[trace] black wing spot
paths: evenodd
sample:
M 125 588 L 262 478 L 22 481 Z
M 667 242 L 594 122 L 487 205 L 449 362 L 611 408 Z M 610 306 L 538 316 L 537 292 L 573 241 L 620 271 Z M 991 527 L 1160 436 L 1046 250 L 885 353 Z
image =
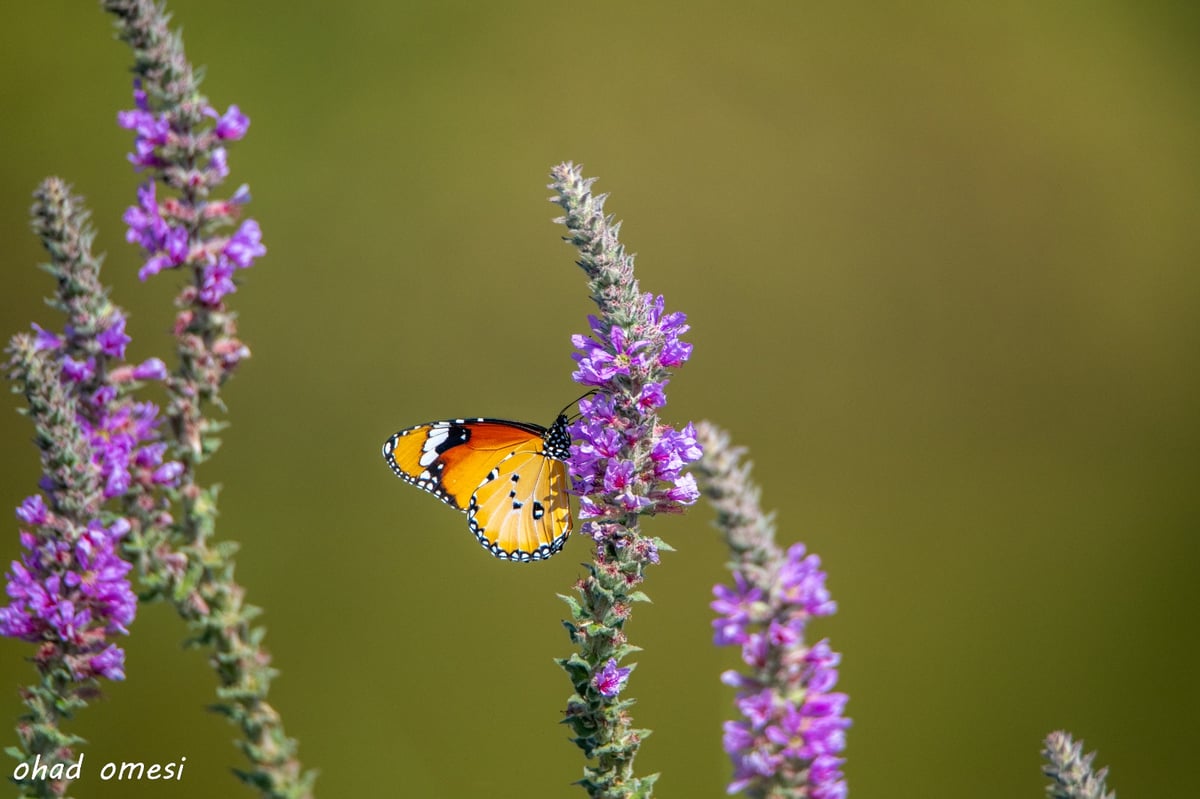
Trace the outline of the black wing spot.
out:
M 518 510 L 522 507 L 524 503 L 514 500 L 512 504 L 512 510 Z
M 539 501 L 534 501 L 532 511 L 532 515 L 535 520 L 540 520 L 544 515 L 544 505 Z

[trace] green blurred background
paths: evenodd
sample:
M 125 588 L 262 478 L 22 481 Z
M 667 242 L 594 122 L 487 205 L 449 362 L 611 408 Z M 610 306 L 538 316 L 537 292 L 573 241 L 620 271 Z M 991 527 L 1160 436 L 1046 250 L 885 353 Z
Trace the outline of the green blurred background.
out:
M 1197 746 L 1198 454 L 1200 13 L 1189 3 L 877 4 L 865 11 L 811 3 L 465 3 L 310 3 L 177 0 L 171 4 L 214 106 L 238 103 L 254 119 L 248 138 L 233 147 L 231 187 L 248 181 L 269 251 L 232 300 L 254 355 L 226 391 L 232 427 L 202 478 L 224 484 L 220 536 L 243 542 L 237 573 L 265 614 L 279 678 L 272 695 L 308 764 L 321 770 L 317 796 L 573 796 L 583 760 L 558 722 L 570 685 L 551 659 L 568 653 L 561 602 L 590 550 L 580 539 L 550 563 L 516 567 L 486 557 L 455 513 L 395 480 L 379 457 L 380 442 L 397 428 L 450 415 L 491 415 L 546 422 L 573 396 L 569 334 L 585 331 L 589 300 L 544 188 L 552 164 L 574 158 L 610 193 L 644 286 L 690 316 L 695 356 L 670 384 L 669 420 L 716 419 L 749 448 L 784 542 L 802 540 L 823 557 L 841 613 L 811 627 L 843 653 L 842 687 L 852 695 L 847 774 L 853 796 L 1041 796 L 1040 738 L 1062 726 L 1087 739 L 1124 797 L 1182 795 Z M 131 311 L 132 356 L 168 355 L 174 274 L 141 285 L 120 218 L 137 185 L 114 114 L 130 105 L 127 52 L 94 2 L 14 3 L 0 32 L 0 240 L 5 248 L 0 333 L 62 324 L 39 300 L 51 290 L 26 221 L 30 192 L 45 174 L 63 175 L 91 202 L 114 298 Z M 654 730 L 638 761 L 640 772 L 663 771 L 659 796 L 721 796 L 728 769 L 719 736 L 733 693 L 716 681 L 737 655 L 711 647 L 708 602 L 725 560 L 705 506 L 649 525 L 679 549 L 652 573 L 628 634 L 645 649 L 630 688 L 637 722 Z M 89 742 L 79 797 L 233 795 L 231 727 L 204 710 L 215 682 L 200 651 L 181 651 L 182 626 L 166 606 L 143 608 L 128 642 L 128 678 L 77 720 Z M 3 508 L 32 491 L 39 472 L 28 425 L 10 396 L 1 415 Z M 189 758 L 182 782 L 133 786 L 98 781 L 104 760 L 170 761 Z M 28 645 L 0 641 L 0 718 L 16 717 Z M 11 516 L 0 563 L 18 553 Z

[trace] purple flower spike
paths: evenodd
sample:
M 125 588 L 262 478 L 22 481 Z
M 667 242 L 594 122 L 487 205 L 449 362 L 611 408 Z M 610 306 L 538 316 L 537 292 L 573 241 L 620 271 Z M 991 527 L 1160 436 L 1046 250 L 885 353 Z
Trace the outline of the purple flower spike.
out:
M 745 672 L 728 672 L 721 680 L 739 690 L 736 703 L 744 721 L 727 723 L 724 744 L 734 766 L 734 777 L 727 790 L 757 796 L 845 797 L 847 788 L 841 770 L 846 731 L 851 721 L 843 716 L 848 696 L 834 690 L 840 658 L 824 640 L 808 646 L 803 637 L 809 618 L 831 614 L 837 609 L 827 590 L 819 558 L 797 543 L 783 553 L 775 542 L 773 522 L 758 505 L 759 489 L 749 480 L 749 466 L 740 462 L 742 450 L 730 446 L 728 436 L 705 422 L 695 434 L 704 448 L 704 457 L 694 470 L 718 512 L 718 523 L 735 558 L 733 586 L 715 586 L 715 644 L 740 646 Z
M 593 677 L 593 684 L 602 695 L 608 698 L 615 698 L 624 687 L 632 668 L 619 668 L 615 659 L 609 659 L 606 665 Z
M 617 239 L 619 226 L 603 210 L 604 196 L 594 196 L 578 168 L 568 163 L 553 168 L 554 199 L 563 209 L 570 242 L 579 248 L 578 264 L 588 276 L 590 293 L 600 311 L 588 319 L 590 334 L 573 335 L 574 381 L 593 389 L 579 401 L 580 418 L 569 428 L 572 439 L 567 465 L 579 501 L 583 530 L 595 541 L 595 562 L 589 566 L 589 575 L 576 585 L 581 599 L 568 598 L 573 617 L 567 626 L 580 652 L 561 662 L 577 690 L 566 711 L 577 743 L 590 758 L 605 750 L 608 765 L 590 769 L 581 784 L 592 795 L 609 795 L 609 786 L 620 784 L 622 796 L 649 796 L 651 781 L 633 777 L 632 763 L 642 735 L 632 728 L 627 714 L 593 698 L 598 690 L 603 697 L 617 696 L 629 671 L 615 666 L 630 650 L 622 627 L 633 603 L 646 599 L 637 589 L 647 568 L 658 563 L 668 545 L 641 532 L 640 516 L 682 510 L 696 498 L 695 482 L 681 470 L 699 455 L 698 448 L 677 445 L 675 431 L 657 416 L 666 403 L 665 387 L 670 377 L 665 364 L 682 364 L 680 357 L 664 356 L 664 348 L 681 333 L 682 314 L 663 315 L 663 301 L 642 293 L 633 274 L 633 261 Z

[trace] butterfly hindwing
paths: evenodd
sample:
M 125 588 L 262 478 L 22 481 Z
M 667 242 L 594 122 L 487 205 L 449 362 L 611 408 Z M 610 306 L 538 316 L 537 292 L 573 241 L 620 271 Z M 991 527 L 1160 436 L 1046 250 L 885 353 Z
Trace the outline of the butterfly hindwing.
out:
M 538 425 L 480 418 L 447 420 L 423 424 L 397 432 L 383 444 L 383 456 L 395 474 L 405 481 L 432 494 L 457 509 L 466 512 L 471 495 L 499 461 L 515 453 L 538 451 L 542 449 L 545 429 Z
M 508 455 L 495 466 L 471 496 L 467 511 L 469 526 L 483 547 L 499 558 L 523 562 L 547 559 L 560 550 L 571 531 L 571 519 L 567 486 L 567 469 L 563 462 L 550 457 L 543 451 L 521 451 Z

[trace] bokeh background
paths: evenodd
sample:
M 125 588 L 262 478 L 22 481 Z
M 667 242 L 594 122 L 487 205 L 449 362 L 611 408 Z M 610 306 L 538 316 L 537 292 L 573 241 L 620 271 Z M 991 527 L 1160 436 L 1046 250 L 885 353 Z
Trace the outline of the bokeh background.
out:
M 578 539 L 550 563 L 520 567 L 487 558 L 455 513 L 395 480 L 378 456 L 381 440 L 404 425 L 462 414 L 548 421 L 573 396 L 569 334 L 585 331 L 590 302 L 543 186 L 554 162 L 581 160 L 620 219 L 643 286 L 690 315 L 695 357 L 670 384 L 669 420 L 716 419 L 749 449 L 784 542 L 802 540 L 823 557 L 840 613 L 811 627 L 844 654 L 841 686 L 852 695 L 847 774 L 853 796 L 1041 796 L 1040 738 L 1061 726 L 1088 740 L 1123 797 L 1183 795 L 1197 750 L 1197 564 L 1200 247 L 1200 15 L 1192 3 L 877 4 L 857 9 L 820 3 L 316 3 L 174 0 L 171 4 L 214 106 L 238 103 L 254 119 L 248 138 L 231 150 L 232 185 L 249 182 L 269 250 L 232 301 L 254 355 L 226 391 L 232 428 L 202 478 L 224 484 L 220 536 L 243 543 L 237 574 L 264 615 L 280 676 L 272 695 L 307 764 L 321 770 L 317 796 L 575 796 L 583 759 L 557 723 L 570 686 L 551 659 L 569 653 L 557 592 L 569 591 L 591 547 Z M 39 300 L 51 290 L 26 219 L 30 193 L 45 174 L 61 174 L 91 201 L 114 298 L 131 311 L 132 356 L 168 355 L 174 274 L 141 285 L 120 218 L 137 186 L 115 111 L 129 106 L 129 54 L 96 4 L 47 0 L 12 7 L 0 32 L 1 332 L 62 324 Z M 716 680 L 737 654 L 711 647 L 708 602 L 725 558 L 705 506 L 651 526 L 677 548 L 654 573 L 627 632 L 645 650 L 630 686 L 638 723 L 654 730 L 637 763 L 642 774 L 662 770 L 659 796 L 721 796 L 729 770 L 719 740 L 733 693 Z M 234 795 L 232 727 L 204 710 L 215 684 L 202 652 L 181 650 L 182 626 L 166 606 L 143 607 L 128 643 L 128 678 L 77 720 L 89 742 L 79 797 Z M 28 424 L 10 396 L 0 412 L 0 507 L 15 507 L 39 474 Z M 133 786 L 98 781 L 105 760 L 175 761 L 189 758 L 182 782 Z M 0 718 L 16 718 L 29 646 L 0 641 Z M 0 562 L 17 556 L 16 519 L 11 519 Z

